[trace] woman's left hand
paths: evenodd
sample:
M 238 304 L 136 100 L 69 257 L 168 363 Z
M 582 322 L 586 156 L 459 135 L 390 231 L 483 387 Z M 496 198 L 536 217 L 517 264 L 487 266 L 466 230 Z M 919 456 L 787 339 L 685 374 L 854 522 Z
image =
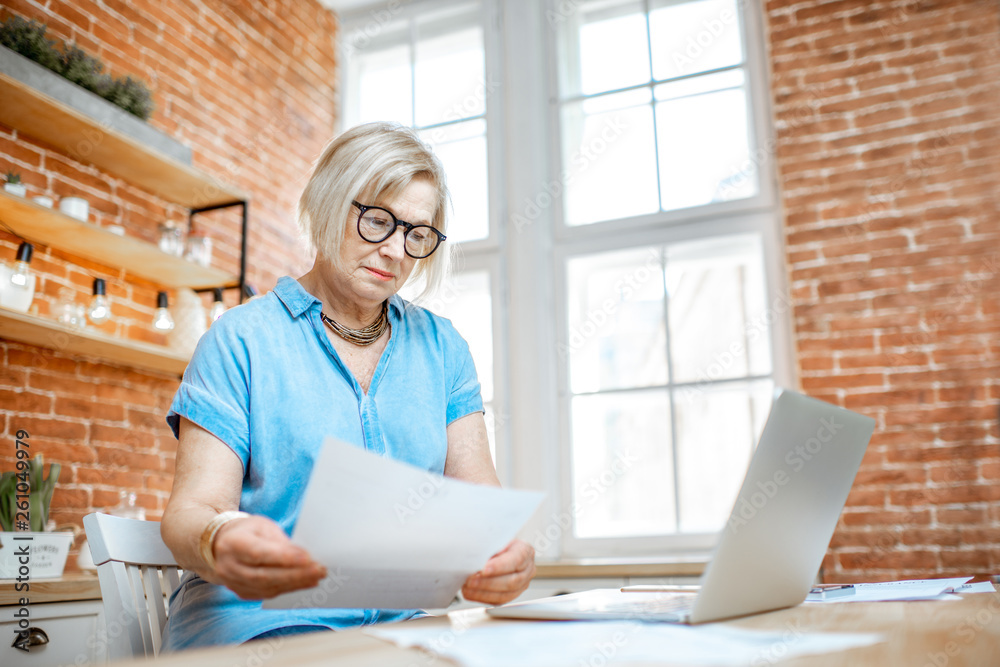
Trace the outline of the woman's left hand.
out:
M 496 605 L 503 604 L 516 598 L 527 588 L 535 573 L 534 550 L 531 545 L 516 538 L 500 552 L 491 557 L 482 569 L 468 578 L 462 588 L 462 594 L 467 600 Z

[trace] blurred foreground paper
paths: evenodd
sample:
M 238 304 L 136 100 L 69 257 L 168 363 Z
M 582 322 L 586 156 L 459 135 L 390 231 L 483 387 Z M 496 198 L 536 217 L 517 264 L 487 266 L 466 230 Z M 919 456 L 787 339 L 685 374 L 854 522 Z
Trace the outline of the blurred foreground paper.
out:
M 467 577 L 481 568 L 491 556 L 505 547 L 533 514 L 544 494 L 536 492 L 509 490 L 458 481 L 367 452 L 362 448 L 328 438 L 316 461 L 291 540 L 301 546 L 328 569 L 328 576 L 317 587 L 289 593 L 264 601 L 264 608 L 299 608 L 314 607 L 403 609 L 447 607 Z

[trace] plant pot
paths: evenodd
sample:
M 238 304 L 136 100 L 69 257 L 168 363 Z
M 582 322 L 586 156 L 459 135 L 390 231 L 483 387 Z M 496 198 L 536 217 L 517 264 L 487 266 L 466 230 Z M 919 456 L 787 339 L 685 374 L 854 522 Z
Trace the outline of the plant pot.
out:
M 16 196 L 22 197 L 26 197 L 26 185 L 19 183 L 15 184 L 13 183 L 4 183 L 4 190 L 9 193 Z
M 32 579 L 57 578 L 62 575 L 66 561 L 74 536 L 72 532 L 0 532 L 0 579 L 12 579 L 23 577 Z M 27 559 L 22 555 L 27 547 Z

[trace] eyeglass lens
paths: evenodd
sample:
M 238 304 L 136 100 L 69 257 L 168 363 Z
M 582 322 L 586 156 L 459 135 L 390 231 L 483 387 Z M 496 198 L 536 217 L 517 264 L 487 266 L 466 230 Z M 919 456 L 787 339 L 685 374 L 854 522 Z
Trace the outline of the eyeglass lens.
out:
M 361 213 L 359 220 L 359 232 L 366 241 L 374 243 L 382 242 L 391 236 L 395 231 L 397 222 L 390 212 L 377 208 L 368 208 Z M 407 228 L 404 233 L 404 244 L 407 254 L 415 258 L 423 258 L 430 255 L 436 248 L 439 242 L 438 236 L 430 226 L 421 225 Z

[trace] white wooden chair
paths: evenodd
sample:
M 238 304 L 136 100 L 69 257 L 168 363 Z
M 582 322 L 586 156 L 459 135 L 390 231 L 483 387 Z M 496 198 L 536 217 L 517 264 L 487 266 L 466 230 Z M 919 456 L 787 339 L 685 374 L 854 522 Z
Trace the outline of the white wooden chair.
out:
M 139 657 L 155 657 L 159 652 L 167 616 L 167 599 L 180 584 L 180 571 L 173 556 L 161 538 L 159 522 L 128 519 L 95 512 L 84 517 L 84 527 L 98 573 L 105 612 L 105 625 L 107 632 L 107 653 L 109 660 Z

